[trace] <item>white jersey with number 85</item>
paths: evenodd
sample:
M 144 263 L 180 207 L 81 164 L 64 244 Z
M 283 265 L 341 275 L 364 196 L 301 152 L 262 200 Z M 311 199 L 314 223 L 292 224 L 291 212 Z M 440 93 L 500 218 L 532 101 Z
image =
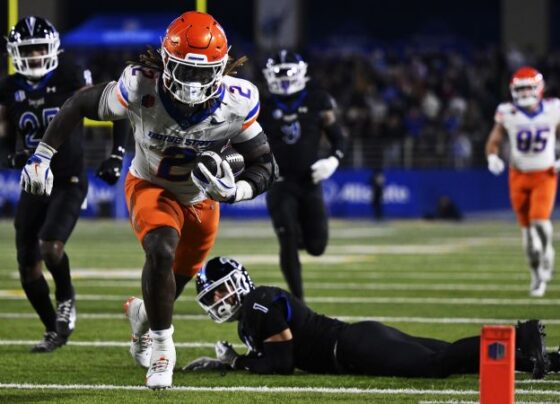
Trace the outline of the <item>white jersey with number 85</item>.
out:
M 511 166 L 523 172 L 545 170 L 553 166 L 555 159 L 556 130 L 560 122 L 560 98 L 549 98 L 541 101 L 536 111 L 532 112 L 519 108 L 510 102 L 499 104 L 495 116 L 495 122 L 502 125 L 508 134 L 511 148 L 510 161 Z

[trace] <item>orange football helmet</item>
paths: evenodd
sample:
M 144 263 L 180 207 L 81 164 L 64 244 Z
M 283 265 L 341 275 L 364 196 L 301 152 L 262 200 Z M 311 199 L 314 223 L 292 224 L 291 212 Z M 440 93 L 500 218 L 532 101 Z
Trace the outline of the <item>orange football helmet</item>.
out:
M 224 31 L 217 21 L 209 14 L 192 11 L 184 13 L 172 22 L 167 29 L 162 42 L 161 51 L 164 69 L 163 74 L 163 82 L 165 87 L 178 101 L 191 105 L 200 104 L 215 96 L 218 92 L 228 58 L 228 42 Z
M 513 75 L 510 82 L 510 89 L 513 100 L 515 104 L 521 107 L 530 107 L 538 104 L 542 100 L 544 91 L 544 80 L 542 74 L 534 68 L 525 66 L 518 69 Z

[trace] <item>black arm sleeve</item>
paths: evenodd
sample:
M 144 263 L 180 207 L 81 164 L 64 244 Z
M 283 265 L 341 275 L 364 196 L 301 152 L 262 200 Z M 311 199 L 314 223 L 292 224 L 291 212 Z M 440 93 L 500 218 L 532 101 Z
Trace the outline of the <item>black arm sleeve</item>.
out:
M 254 192 L 253 198 L 267 190 L 278 176 L 278 168 L 266 136 L 263 131 L 260 134 L 245 142 L 234 144 L 235 149 L 244 156 L 246 168 L 239 177 L 239 180 L 244 180 L 251 184 Z
M 337 121 L 323 128 L 329 140 L 331 145 L 332 155 L 333 155 L 340 160 L 344 157 L 347 145 L 347 139 L 341 126 Z
M 57 149 L 68 138 L 74 129 L 84 117 L 96 120 L 99 120 L 98 111 L 98 106 L 101 95 L 107 83 L 84 88 L 76 93 L 65 102 L 60 110 L 55 116 L 49 125 L 41 141 Z
M 289 374 L 293 373 L 295 367 L 294 363 L 293 342 L 290 340 L 279 342 L 265 342 L 263 345 L 263 355 L 259 356 L 249 355 L 241 355 L 234 361 L 234 369 L 243 369 L 254 373 L 267 374 L 275 373 L 280 374 Z
M 130 132 L 131 128 L 128 119 L 122 119 L 113 122 L 113 145 L 112 149 L 111 156 L 119 157 L 123 157 L 126 151 L 126 146 Z

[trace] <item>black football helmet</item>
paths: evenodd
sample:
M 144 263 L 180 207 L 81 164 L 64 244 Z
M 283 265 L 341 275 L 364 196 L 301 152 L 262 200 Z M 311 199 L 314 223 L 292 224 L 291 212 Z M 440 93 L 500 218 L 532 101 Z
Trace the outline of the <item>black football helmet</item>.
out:
M 210 260 L 201 268 L 196 277 L 197 301 L 213 321 L 220 323 L 236 320 L 244 298 L 248 293 L 252 291 L 255 287 L 247 271 L 242 264 L 232 258 L 224 257 L 215 257 Z
M 306 77 L 307 71 L 307 64 L 299 54 L 283 49 L 268 59 L 262 72 L 267 82 L 270 93 L 278 95 L 290 95 L 302 91 L 310 77 Z
M 41 17 L 29 16 L 20 20 L 10 31 L 7 37 L 7 50 L 12 59 L 15 71 L 32 80 L 38 80 L 58 66 L 58 58 L 60 43 L 59 33 L 49 21 Z

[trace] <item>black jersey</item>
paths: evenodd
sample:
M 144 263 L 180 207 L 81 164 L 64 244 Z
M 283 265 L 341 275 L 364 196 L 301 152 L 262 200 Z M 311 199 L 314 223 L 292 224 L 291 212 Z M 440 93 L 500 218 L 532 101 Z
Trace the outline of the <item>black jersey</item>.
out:
M 50 72 L 39 81 L 33 85 L 20 74 L 14 74 L 6 77 L 0 81 L 0 104 L 6 107 L 8 130 L 7 144 L 11 151 L 25 149 L 32 151 L 37 147 L 45 132 L 47 126 L 60 109 L 65 101 L 83 86 L 91 84 L 90 72 L 71 65 L 61 63 L 56 69 Z M 51 166 L 56 183 L 74 177 L 80 177 L 83 170 L 82 126 L 81 122 L 65 143 L 61 145 L 52 160 Z
M 336 371 L 334 356 L 334 347 L 340 333 L 348 324 L 316 313 L 310 309 L 288 292 L 276 287 L 260 286 L 245 296 L 238 327 L 238 332 L 241 339 L 251 350 L 258 353 L 262 352 L 264 340 L 290 327 L 293 337 L 295 367 L 310 372 L 323 373 Z
M 316 89 L 307 89 L 288 97 L 282 97 L 271 95 L 264 99 L 259 118 L 259 122 L 267 135 L 272 151 L 279 167 L 280 176 L 287 180 L 311 182 L 311 165 L 319 159 L 320 140 L 323 132 L 321 112 L 335 110 L 335 103 L 333 99 L 327 92 Z M 333 150 L 341 147 L 336 140 L 330 139 Z

